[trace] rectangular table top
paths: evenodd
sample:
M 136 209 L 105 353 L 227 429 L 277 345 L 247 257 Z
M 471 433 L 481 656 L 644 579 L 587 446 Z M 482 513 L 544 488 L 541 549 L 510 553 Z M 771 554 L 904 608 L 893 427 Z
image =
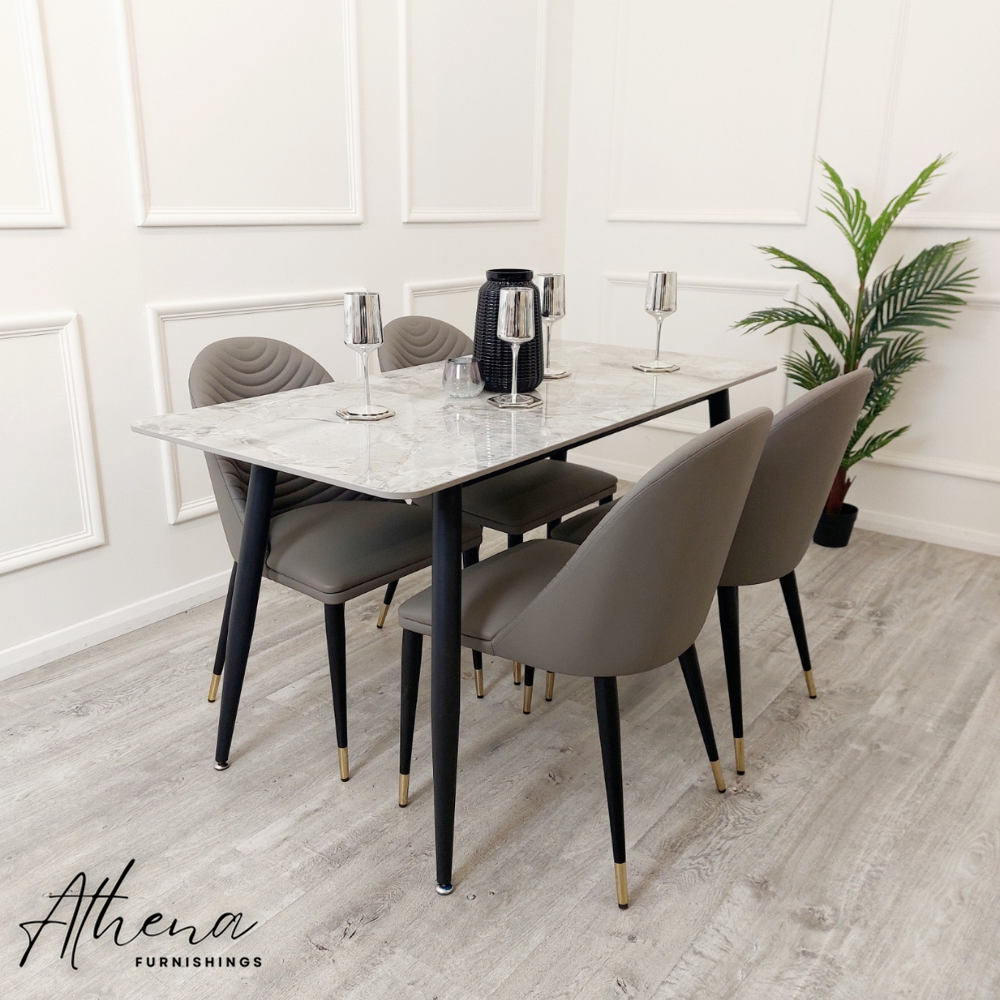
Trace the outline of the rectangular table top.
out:
M 663 353 L 661 357 L 680 366 L 680 372 L 655 376 L 632 370 L 631 364 L 648 353 L 627 347 L 558 341 L 559 363 L 573 372 L 570 378 L 544 382 L 536 390 L 545 403 L 531 410 L 502 410 L 488 404 L 488 390 L 468 401 L 447 397 L 441 385 L 443 362 L 371 376 L 372 402 L 392 408 L 396 416 L 377 422 L 346 422 L 336 415 L 337 409 L 363 402 L 363 389 L 359 383 L 330 383 L 140 420 L 131 425 L 136 432 L 205 451 L 389 499 L 417 498 L 563 448 L 573 446 L 678 409 L 775 369 L 732 359 Z

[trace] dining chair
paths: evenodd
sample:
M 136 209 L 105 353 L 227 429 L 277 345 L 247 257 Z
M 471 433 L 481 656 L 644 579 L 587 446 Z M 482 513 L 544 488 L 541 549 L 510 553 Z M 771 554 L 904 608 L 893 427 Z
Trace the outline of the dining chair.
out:
M 718 791 L 726 791 L 694 643 L 709 610 L 773 414 L 762 407 L 720 424 L 679 448 L 639 481 L 580 546 L 557 540 L 535 540 L 502 552 L 466 569 L 462 575 L 462 645 L 559 673 L 593 677 L 613 850 L 618 905 L 628 906 L 622 766 L 617 677 L 647 671 L 679 659 Z M 400 605 L 399 618 L 402 629 L 399 805 L 407 804 L 423 635 L 431 635 L 431 589 L 427 589 Z
M 865 367 L 810 390 L 776 414 L 718 586 L 718 604 L 729 693 L 737 774 L 746 773 L 739 632 L 739 587 L 779 580 L 810 699 L 817 696 L 795 572 L 807 550 L 828 493 L 873 380 L 873 371 Z M 604 517 L 606 510 L 598 508 L 586 511 L 561 525 L 553 537 L 580 544 Z
M 275 487 L 264 576 L 323 603 L 341 780 L 349 780 L 346 680 L 346 641 L 344 606 L 348 600 L 431 565 L 432 540 L 431 513 L 421 507 L 385 501 L 298 476 L 278 472 Z M 235 338 L 215 342 L 198 353 L 189 374 L 190 400 L 195 408 L 332 382 L 330 375 L 315 360 L 289 344 L 265 338 Z M 256 606 L 240 621 L 232 620 L 231 608 L 251 466 L 206 452 L 206 460 L 226 539 L 234 559 L 209 691 L 208 701 L 215 701 L 224 666 L 227 645 L 238 630 L 248 644 L 253 631 Z M 478 553 L 483 531 L 473 520 L 463 518 L 463 550 Z
M 568 461 L 566 451 L 556 455 L 501 474 L 463 489 L 463 512 L 482 525 L 507 535 L 508 547 L 520 544 L 525 533 L 546 524 L 548 535 L 568 514 L 594 503 L 610 503 L 617 488 L 617 479 L 606 472 Z M 378 350 L 380 367 L 383 372 L 473 353 L 473 341 L 457 328 L 441 320 L 419 315 L 397 318 L 385 326 L 383 343 Z M 391 584 L 386 592 L 377 625 L 381 628 L 396 590 Z M 477 696 L 482 697 L 481 657 L 477 656 Z M 530 713 L 531 693 L 525 685 L 523 711 Z M 521 684 L 521 663 L 513 664 L 514 684 Z M 546 700 L 552 700 L 554 677 L 548 677 L 546 689 Z

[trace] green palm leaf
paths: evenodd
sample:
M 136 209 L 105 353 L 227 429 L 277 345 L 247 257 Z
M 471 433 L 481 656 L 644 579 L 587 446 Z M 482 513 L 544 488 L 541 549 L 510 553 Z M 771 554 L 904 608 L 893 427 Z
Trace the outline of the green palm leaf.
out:
M 766 246 L 758 248 L 774 259 L 783 262 L 773 265 L 779 269 L 795 270 L 808 275 L 815 283 L 819 285 L 828 293 L 847 322 L 849 327 L 854 324 L 854 314 L 851 308 L 830 279 L 800 259 L 775 247 Z

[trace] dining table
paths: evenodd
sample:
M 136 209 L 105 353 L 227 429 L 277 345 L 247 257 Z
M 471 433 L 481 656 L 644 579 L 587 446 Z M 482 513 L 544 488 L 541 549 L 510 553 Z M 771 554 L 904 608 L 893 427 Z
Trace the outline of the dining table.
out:
M 639 352 L 631 347 L 559 340 L 560 363 L 572 373 L 568 378 L 543 382 L 536 390 L 543 404 L 530 409 L 500 409 L 490 404 L 486 392 L 470 399 L 453 399 L 442 388 L 442 362 L 371 376 L 372 399 L 394 411 L 394 417 L 376 422 L 347 422 L 336 411 L 357 402 L 362 389 L 355 382 L 335 382 L 147 418 L 131 424 L 138 433 L 250 464 L 250 475 L 232 603 L 215 759 L 220 770 L 228 766 L 266 555 L 275 481 L 280 471 L 389 500 L 414 502 L 429 497 L 432 510 L 432 620 L 431 695 L 432 760 L 437 891 L 446 896 L 452 889 L 459 742 L 462 566 L 461 531 L 462 487 L 544 458 L 566 461 L 569 450 L 706 400 L 712 426 L 730 418 L 730 388 L 775 371 L 774 366 L 745 360 L 663 352 L 662 358 L 678 366 L 677 372 L 653 375 L 633 369 Z

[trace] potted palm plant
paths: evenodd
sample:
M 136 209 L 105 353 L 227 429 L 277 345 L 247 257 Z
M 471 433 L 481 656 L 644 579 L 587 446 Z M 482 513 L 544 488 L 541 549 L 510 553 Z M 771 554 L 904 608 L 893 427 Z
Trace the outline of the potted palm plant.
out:
M 977 273 L 959 258 L 968 245 L 968 239 L 930 246 L 904 265 L 902 258 L 872 279 L 869 273 L 882 242 L 904 208 L 921 198 L 948 158 L 938 157 L 873 220 L 859 189 L 848 190 L 832 166 L 820 159 L 827 183 L 823 195 L 827 206 L 821 209 L 845 236 L 855 257 L 858 287 L 844 294 L 824 274 L 797 257 L 772 246 L 759 247 L 779 268 L 802 272 L 832 301 L 832 309 L 815 299 L 755 311 L 733 325 L 747 332 L 763 330 L 767 333 L 792 326 L 800 327 L 810 348 L 784 358 L 784 370 L 792 382 L 808 390 L 866 364 L 874 371 L 874 380 L 831 489 L 813 540 L 825 546 L 846 546 L 858 511 L 844 500 L 853 480 L 847 476 L 853 467 L 905 433 L 907 426 L 868 432 L 895 398 L 904 375 L 926 359 L 924 333 L 929 328 L 947 328 L 974 285 Z

